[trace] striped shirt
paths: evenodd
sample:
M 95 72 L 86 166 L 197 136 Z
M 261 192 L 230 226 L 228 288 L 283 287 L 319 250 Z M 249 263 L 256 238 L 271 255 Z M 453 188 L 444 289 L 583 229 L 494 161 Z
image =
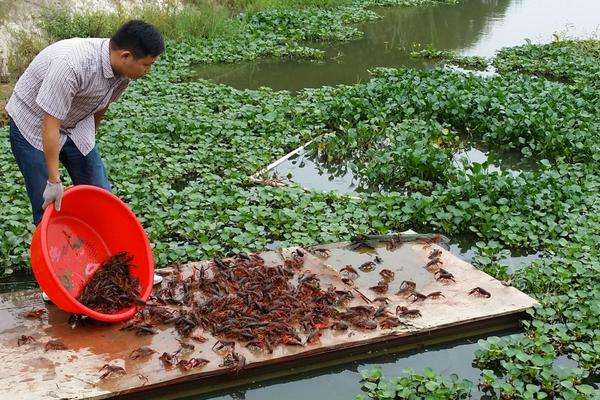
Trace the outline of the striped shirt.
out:
M 115 75 L 110 63 L 109 39 L 93 38 L 87 39 L 76 38 L 59 41 L 49 46 L 39 53 L 24 72 L 16 84 L 13 93 L 6 106 L 6 110 L 26 140 L 34 147 L 43 151 L 42 134 L 42 119 L 45 112 L 62 121 L 59 144 L 62 149 L 68 134 L 82 154 L 87 155 L 95 146 L 95 128 L 94 114 L 107 106 L 118 98 L 129 84 L 129 79 Z

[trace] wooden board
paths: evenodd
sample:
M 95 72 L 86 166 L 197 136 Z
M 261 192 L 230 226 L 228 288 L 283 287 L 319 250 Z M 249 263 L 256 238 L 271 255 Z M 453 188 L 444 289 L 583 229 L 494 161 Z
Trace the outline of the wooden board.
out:
M 0 365 L 0 394 L 2 398 L 20 399 L 25 398 L 51 399 L 62 398 L 104 398 L 156 391 L 168 386 L 196 380 L 196 387 L 222 377 L 231 384 L 253 374 L 259 374 L 275 366 L 307 359 L 341 359 L 345 355 L 374 349 L 381 345 L 398 346 L 404 343 L 426 342 L 429 338 L 443 334 L 463 332 L 468 336 L 476 326 L 481 327 L 494 321 L 502 321 L 501 326 L 511 318 L 537 303 L 513 287 L 506 286 L 436 245 L 427 248 L 417 243 L 407 243 L 392 252 L 383 246 L 363 252 L 348 250 L 346 243 L 318 247 L 330 249 L 329 257 L 318 257 L 305 252 L 304 268 L 318 275 L 324 288 L 330 284 L 344 289 L 337 271 L 347 264 L 357 267 L 377 256 L 382 259 L 374 271 L 360 274 L 355 286 L 371 300 L 379 296 L 368 289 L 379 280 L 378 270 L 386 268 L 394 271 L 396 276 L 387 295 L 390 301 L 389 308 L 392 312 L 399 305 L 417 308 L 423 313 L 421 318 L 407 320 L 411 325 L 390 329 L 369 331 L 353 329 L 343 332 L 325 330 L 319 343 L 302 346 L 278 346 L 272 354 L 251 351 L 240 345 L 236 350 L 246 357 L 247 365 L 238 375 L 219 365 L 222 359 L 210 349 L 217 340 L 207 332 L 201 333 L 210 340 L 202 344 L 195 343 L 195 349 L 186 353 L 186 357 L 201 357 L 211 361 L 205 367 L 185 373 L 176 368 L 166 369 L 158 357 L 164 352 L 172 353 L 180 347 L 179 336 L 173 326 L 163 326 L 155 336 L 137 336 L 130 332 L 119 330 L 120 325 L 71 327 L 68 323 L 69 315 L 41 301 L 39 293 L 31 290 L 0 296 L 0 355 L 3 361 Z M 423 267 L 428 261 L 428 254 L 433 249 L 442 250 L 443 267 L 455 276 L 456 282 L 439 282 Z M 426 294 L 440 290 L 445 297 L 416 302 L 394 294 L 403 280 L 415 281 L 418 291 Z M 123 367 L 128 374 L 100 381 L 100 368 L 107 363 Z M 280 251 L 261 253 L 267 265 L 278 265 L 293 249 Z M 131 360 L 129 354 L 139 346 L 150 346 L 158 352 L 144 359 Z M 48 313 L 39 320 L 26 320 L 22 315 L 33 308 L 46 308 Z M 44 344 L 51 339 L 61 339 L 69 350 L 45 351 Z M 492 293 L 490 298 L 471 297 L 467 293 L 477 285 Z M 36 342 L 17 346 L 18 339 L 23 334 L 32 336 Z M 207 264 L 209 261 L 184 265 L 184 273 Z M 351 305 L 367 303 L 356 296 Z

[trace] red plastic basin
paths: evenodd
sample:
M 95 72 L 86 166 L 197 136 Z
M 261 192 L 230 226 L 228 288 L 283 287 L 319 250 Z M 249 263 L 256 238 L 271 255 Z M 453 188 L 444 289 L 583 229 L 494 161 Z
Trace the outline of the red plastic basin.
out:
M 53 204 L 47 208 L 33 235 L 30 251 L 32 269 L 37 281 L 55 305 L 66 312 L 86 315 L 97 320 L 108 322 L 124 321 L 132 317 L 136 311 L 136 305 L 114 314 L 102 314 L 87 307 L 76 300 L 84 286 L 103 261 L 120 251 L 125 251 L 133 256 L 133 266 L 129 272 L 139 280 L 141 287 L 141 298 L 147 300 L 152 290 L 154 270 L 154 262 L 149 242 L 141 225 L 131 210 L 118 197 L 107 191 L 93 186 L 79 185 L 65 190 L 60 213 L 56 211 Z

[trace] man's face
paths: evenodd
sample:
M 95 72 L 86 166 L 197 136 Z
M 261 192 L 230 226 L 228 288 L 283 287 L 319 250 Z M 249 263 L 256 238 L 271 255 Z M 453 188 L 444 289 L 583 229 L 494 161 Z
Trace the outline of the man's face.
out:
M 117 71 L 119 74 L 131 79 L 135 79 L 143 76 L 150 72 L 151 68 L 157 57 L 149 55 L 142 58 L 136 58 L 131 51 L 125 50 L 121 50 L 118 54 L 118 66 Z

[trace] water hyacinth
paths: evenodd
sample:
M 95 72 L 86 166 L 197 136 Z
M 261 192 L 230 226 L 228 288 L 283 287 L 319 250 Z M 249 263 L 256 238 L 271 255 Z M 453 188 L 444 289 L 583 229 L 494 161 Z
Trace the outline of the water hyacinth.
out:
M 591 383 L 598 377 L 600 338 L 598 331 L 600 303 L 600 196 L 600 117 L 596 41 L 530 45 L 503 50 L 493 62 L 501 74 L 487 78 L 439 69 L 424 71 L 385 69 L 374 70 L 372 80 L 357 84 L 304 90 L 295 95 L 266 89 L 239 90 L 205 81 L 186 81 L 192 64 L 249 60 L 272 55 L 279 57 L 314 57 L 322 53 L 300 42 L 304 40 L 336 40 L 356 37 L 356 31 L 342 22 L 371 13 L 355 7 L 320 13 L 281 10 L 253 17 L 255 34 L 172 44 L 152 75 L 131 85 L 124 97 L 111 107 L 97 139 L 116 193 L 132 207 L 149 234 L 158 265 L 193 261 L 243 251 L 261 251 L 272 241 L 282 245 L 307 245 L 345 240 L 357 234 L 412 230 L 423 232 L 438 231 L 450 237 L 471 233 L 479 242 L 477 264 L 537 299 L 541 304 L 523 324 L 522 335 L 484 341 L 476 359 L 483 376 L 471 386 L 459 378 L 445 378 L 433 372 L 402 375 L 393 388 L 368 385 L 367 393 L 381 393 L 381 398 L 404 398 L 404 389 L 444 391 L 440 398 L 460 398 L 477 386 L 488 395 L 505 398 L 591 398 L 598 393 Z M 276 159 L 312 139 L 321 138 L 323 155 L 355 157 L 354 172 L 387 189 L 353 198 L 333 193 L 307 192 L 295 186 L 267 187 L 254 184 L 249 177 Z M 21 177 L 10 152 L 6 128 L 2 128 L 0 146 L 0 200 L 0 264 L 6 271 L 25 268 L 31 231 L 29 206 Z M 473 142 L 484 144 L 492 153 L 511 150 L 536 167 L 515 175 L 476 163 L 463 170 L 452 163 L 450 155 L 458 148 L 466 148 Z M 498 267 L 508 248 L 539 253 L 539 258 L 515 274 Z M 560 369 L 553 364 L 561 356 L 577 362 L 576 368 Z M 330 31 L 324 31 L 318 23 L 335 20 Z M 280 23 L 297 17 L 306 24 Z M 276 32 L 272 35 L 258 29 L 261 24 Z

